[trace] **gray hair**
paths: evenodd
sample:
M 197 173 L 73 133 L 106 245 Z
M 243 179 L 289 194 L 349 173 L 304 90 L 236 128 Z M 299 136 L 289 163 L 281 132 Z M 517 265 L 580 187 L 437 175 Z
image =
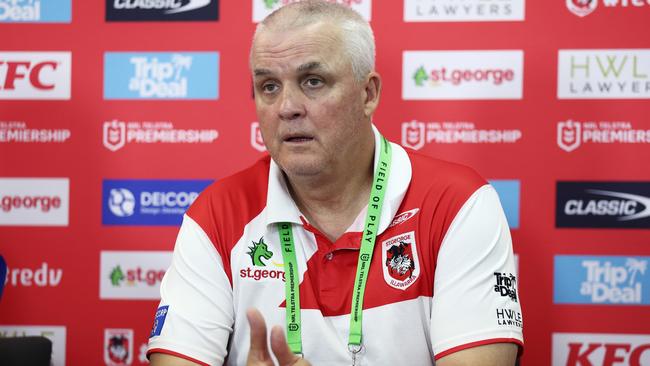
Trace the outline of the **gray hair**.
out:
M 321 0 L 303 0 L 285 6 L 276 10 L 257 25 L 253 39 L 253 43 L 258 34 L 267 29 L 278 30 L 285 30 L 298 28 L 321 21 L 334 23 L 340 28 L 344 45 L 344 49 L 351 63 L 352 71 L 357 81 L 361 81 L 375 68 L 375 42 L 373 32 L 368 22 L 355 11 L 346 6 Z

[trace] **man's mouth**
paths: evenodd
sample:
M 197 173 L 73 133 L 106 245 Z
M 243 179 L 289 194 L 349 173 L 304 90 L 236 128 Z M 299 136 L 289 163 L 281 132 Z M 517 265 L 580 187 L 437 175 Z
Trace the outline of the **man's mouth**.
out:
M 284 139 L 285 142 L 296 143 L 308 142 L 313 140 L 313 137 L 300 135 L 296 135 L 294 136 L 290 136 Z

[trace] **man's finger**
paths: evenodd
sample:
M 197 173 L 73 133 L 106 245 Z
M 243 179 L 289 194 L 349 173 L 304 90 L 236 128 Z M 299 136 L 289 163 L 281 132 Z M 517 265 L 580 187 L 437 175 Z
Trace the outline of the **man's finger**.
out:
M 267 361 L 271 360 L 267 345 L 266 335 L 267 336 L 266 326 L 264 319 L 260 312 L 256 309 L 251 308 L 247 310 L 247 317 L 250 327 L 251 332 L 250 347 L 248 359 L 249 362 L 254 361 Z
M 271 331 L 271 347 L 274 354 L 278 361 L 279 366 L 302 365 L 308 365 L 308 363 L 301 363 L 302 359 L 291 351 L 285 337 L 283 328 L 279 326 L 274 326 Z

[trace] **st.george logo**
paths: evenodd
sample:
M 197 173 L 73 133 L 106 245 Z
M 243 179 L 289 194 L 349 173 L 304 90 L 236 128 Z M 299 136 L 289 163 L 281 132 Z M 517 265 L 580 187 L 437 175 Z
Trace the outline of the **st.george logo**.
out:
M 581 123 L 570 120 L 564 122 L 559 122 L 557 126 L 557 143 L 559 147 L 568 152 L 572 151 L 579 147 L 581 143 Z
M 415 238 L 415 233 L 412 231 L 407 233 L 401 234 L 390 238 L 382 242 L 382 265 L 385 282 L 390 286 L 397 289 L 404 290 L 411 286 L 417 279 L 420 273 L 420 267 Z
M 598 4 L 596 0 L 566 0 L 566 5 L 569 10 L 574 14 L 580 17 L 586 16 L 592 13 L 596 8 Z
M 253 241 L 252 246 L 248 248 L 250 251 L 246 253 L 251 257 L 253 265 L 256 266 L 267 266 L 262 260 L 262 258 L 268 260 L 272 258 L 273 254 L 268 248 L 267 244 L 264 242 L 263 237 L 257 242 Z

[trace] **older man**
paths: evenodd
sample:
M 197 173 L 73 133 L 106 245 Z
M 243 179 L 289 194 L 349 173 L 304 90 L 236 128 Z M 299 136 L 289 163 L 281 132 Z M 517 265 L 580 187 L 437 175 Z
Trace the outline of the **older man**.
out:
M 408 152 L 383 138 L 370 122 L 381 92 L 381 78 L 374 70 L 374 39 L 369 25 L 351 9 L 322 1 L 301 1 L 278 10 L 259 25 L 254 38 L 250 60 L 255 86 L 255 101 L 263 138 L 270 154 L 242 172 L 211 185 L 188 210 L 178 236 L 173 262 L 161 286 L 161 300 L 152 331 L 148 349 L 152 366 L 195 365 L 309 365 L 433 365 L 508 365 L 513 365 L 522 342 L 521 317 L 509 230 L 495 191 L 471 169 Z M 274 326 L 268 338 L 266 323 Z

